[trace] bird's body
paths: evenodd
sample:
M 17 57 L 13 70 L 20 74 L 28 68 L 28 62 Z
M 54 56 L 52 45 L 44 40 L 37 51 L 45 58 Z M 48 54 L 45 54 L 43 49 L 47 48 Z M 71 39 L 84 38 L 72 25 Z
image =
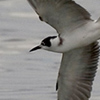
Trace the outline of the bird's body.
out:
M 66 32 L 61 34 L 62 35 L 58 35 L 58 37 L 50 42 L 52 42 L 52 50 L 50 51 L 58 52 L 62 53 L 67 52 L 76 48 L 84 47 L 92 43 L 96 40 L 97 40 L 97 35 L 99 40 L 100 34 L 100 24 L 93 22 L 95 21 L 91 21 L 86 24 L 81 26 L 80 27 L 73 30 L 69 31 Z M 62 42 L 60 45 L 61 40 Z
M 90 14 L 82 7 L 71 0 L 28 0 L 29 2 L 37 13 L 38 14 L 41 21 L 44 21 L 49 24 L 58 31 L 58 36 L 52 36 L 48 37 L 43 40 L 42 41 L 40 45 L 36 47 L 29 51 L 33 51 L 39 49 L 43 49 L 55 52 L 62 53 L 63 55 L 59 72 L 58 76 L 57 85 L 56 87 L 58 91 L 58 100 L 89 100 L 92 88 L 92 84 L 94 79 L 97 67 L 98 60 L 99 54 L 99 46 L 97 41 L 100 37 L 100 17 L 97 21 L 93 21 L 90 17 Z
M 99 39 L 100 35 L 100 24 L 93 22 L 95 21 L 91 21 L 89 22 L 84 25 L 80 26 L 80 27 L 68 32 L 70 34 L 65 33 L 65 35 L 61 34 L 61 36 L 63 39 L 64 40 L 63 43 L 64 46 L 61 48 L 65 48 L 62 50 L 66 50 L 64 52 L 72 50 L 76 48 L 84 47 L 92 43 L 98 39 Z M 67 37 L 69 38 L 66 38 Z

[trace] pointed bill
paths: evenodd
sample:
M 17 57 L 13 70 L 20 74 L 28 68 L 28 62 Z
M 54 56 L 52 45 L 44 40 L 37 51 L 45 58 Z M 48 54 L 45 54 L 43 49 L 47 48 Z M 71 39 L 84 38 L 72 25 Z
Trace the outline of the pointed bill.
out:
M 28 52 L 30 52 L 37 50 L 42 48 L 39 46 L 37 46 L 33 48 Z

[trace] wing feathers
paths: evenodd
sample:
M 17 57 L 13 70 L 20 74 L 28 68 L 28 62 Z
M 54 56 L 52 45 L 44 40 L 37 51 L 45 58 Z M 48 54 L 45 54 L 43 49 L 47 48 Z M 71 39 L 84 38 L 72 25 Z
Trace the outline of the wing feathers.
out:
M 89 46 L 78 49 L 73 50 L 66 53 L 64 53 L 62 60 L 61 66 L 60 68 L 57 86 L 58 88 L 58 99 L 61 100 L 88 100 L 90 98 L 92 87 L 93 81 L 96 73 L 99 54 L 99 47 L 97 42 L 90 44 Z
M 57 31 L 60 35 L 65 29 L 66 31 L 69 30 L 70 28 L 72 29 L 77 27 L 87 22 L 87 20 L 90 20 L 90 14 L 83 8 L 79 5 L 74 2 L 75 1 L 69 0 L 28 0 L 29 2 L 37 13 L 42 19 L 44 21 L 50 25 L 57 30 Z

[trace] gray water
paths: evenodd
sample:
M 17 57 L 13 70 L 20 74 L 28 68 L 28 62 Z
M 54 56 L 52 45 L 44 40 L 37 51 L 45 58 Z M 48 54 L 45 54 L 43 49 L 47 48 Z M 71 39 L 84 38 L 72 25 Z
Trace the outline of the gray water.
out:
M 56 100 L 56 94 L 55 87 L 56 83 L 57 75 L 59 69 L 61 57 L 61 54 L 54 53 L 41 50 L 31 53 L 29 53 L 29 50 L 33 47 L 40 43 L 41 40 L 46 37 L 50 35 L 56 35 L 56 31 L 48 25 L 40 21 L 39 20 L 37 15 L 33 10 L 26 0 L 0 0 L 0 100 Z M 76 1 L 87 9 L 91 14 L 93 19 L 97 19 L 100 15 L 100 0 L 96 0 L 92 1 L 88 0 L 76 0 Z M 91 100 L 100 100 L 100 69 L 98 65 L 98 71 L 94 82 Z

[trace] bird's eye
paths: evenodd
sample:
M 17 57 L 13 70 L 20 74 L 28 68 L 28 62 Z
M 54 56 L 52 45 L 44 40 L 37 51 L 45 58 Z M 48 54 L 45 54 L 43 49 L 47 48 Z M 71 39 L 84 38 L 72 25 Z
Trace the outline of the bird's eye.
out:
M 45 43 L 43 42 L 42 41 L 41 45 L 45 46 Z

